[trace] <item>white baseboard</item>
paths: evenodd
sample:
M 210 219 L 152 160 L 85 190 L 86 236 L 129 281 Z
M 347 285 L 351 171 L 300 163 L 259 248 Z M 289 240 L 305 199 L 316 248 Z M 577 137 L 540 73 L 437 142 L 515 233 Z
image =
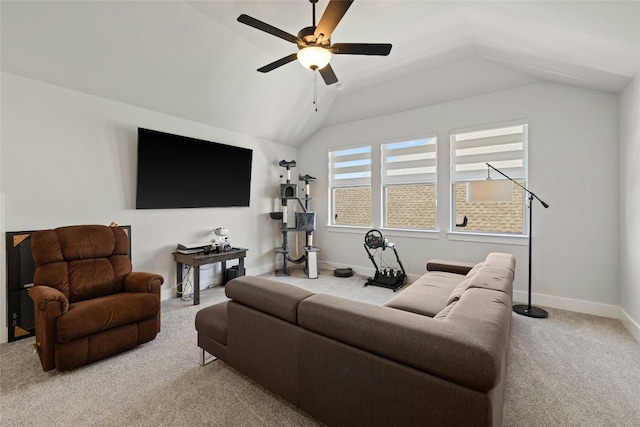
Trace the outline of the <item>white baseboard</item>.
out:
M 619 319 L 620 306 L 606 304 L 568 298 L 552 296 L 542 294 L 532 293 L 532 305 L 546 307 L 554 308 L 605 317 Z M 528 303 L 528 293 L 523 291 L 513 291 L 513 302 L 522 303 Z
M 274 272 L 277 267 L 274 261 L 274 263 L 257 266 L 246 267 L 246 274 L 249 275 L 253 275 L 255 276 L 265 274 L 270 272 Z
M 619 306 L 568 298 L 558 297 L 533 293 L 532 296 L 532 305 L 537 306 L 553 308 L 615 319 L 620 320 L 624 326 L 639 343 L 640 341 L 640 325 L 635 321 Z M 513 300 L 519 303 L 528 303 L 528 293 L 523 291 L 514 291 Z
M 620 313 L 619 319 L 625 327 L 638 342 L 640 342 L 640 325 L 635 321 L 627 314 L 625 310 L 620 307 L 619 309 Z

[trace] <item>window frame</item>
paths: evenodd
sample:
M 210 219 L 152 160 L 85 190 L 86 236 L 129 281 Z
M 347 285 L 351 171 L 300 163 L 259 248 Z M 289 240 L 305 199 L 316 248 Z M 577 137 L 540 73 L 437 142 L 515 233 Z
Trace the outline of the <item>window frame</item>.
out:
M 479 133 L 513 127 L 523 127 L 522 150 L 513 150 L 497 151 L 493 153 L 487 153 L 487 157 L 494 153 L 500 159 L 496 162 L 489 159 L 483 159 L 481 163 L 488 162 L 502 171 L 500 161 L 508 161 L 502 153 L 512 151 L 521 151 L 522 170 L 511 174 L 507 169 L 505 173 L 526 187 L 529 178 L 528 173 L 528 141 L 529 137 L 528 120 L 517 120 L 506 122 L 496 123 L 451 130 L 449 136 L 450 148 L 449 171 L 449 192 L 450 196 L 449 211 L 450 215 L 449 238 L 453 240 L 487 241 L 488 237 L 502 243 L 509 243 L 522 244 L 522 239 L 528 238 L 530 225 L 527 213 L 528 207 L 528 199 L 524 193 L 522 199 L 522 232 L 518 233 L 501 232 L 497 231 L 462 230 L 456 229 L 456 193 L 455 188 L 456 184 L 463 184 L 484 179 L 490 176 L 497 179 L 504 178 L 484 164 L 484 173 L 478 169 L 468 174 L 472 175 L 466 179 L 459 178 L 460 174 L 456 174 L 456 158 L 462 156 L 456 156 L 456 150 L 461 148 L 453 141 L 456 135 L 464 134 Z M 482 157 L 482 152 L 477 156 Z M 517 187 L 516 183 L 512 184 Z
M 333 192 L 334 186 L 329 182 L 327 186 L 328 190 L 328 218 L 326 229 L 331 232 L 361 234 L 364 229 L 379 228 L 385 235 L 406 238 L 432 239 L 437 240 L 445 236 L 449 241 L 463 241 L 527 246 L 529 233 L 528 198 L 523 196 L 523 234 L 467 231 L 458 231 L 454 230 L 455 212 L 451 169 L 453 165 L 451 134 L 455 133 L 474 132 L 505 127 L 526 125 L 525 142 L 523 153 L 523 165 L 526 171 L 524 179 L 519 181 L 525 184 L 529 182 L 528 162 L 529 122 L 527 118 L 460 128 L 452 128 L 435 132 L 426 132 L 411 136 L 394 138 L 329 148 L 327 153 L 367 146 L 371 146 L 371 166 L 369 184 L 371 199 L 371 226 L 335 224 Z M 432 137 L 436 137 L 436 159 L 436 171 L 435 192 L 436 201 L 435 214 L 435 229 L 419 229 L 391 228 L 386 226 L 384 201 L 385 193 L 382 178 L 382 145 L 399 141 Z M 444 200 L 445 205 L 437 205 L 440 200 Z M 442 228 L 449 229 L 441 234 Z M 492 170 L 492 177 L 498 173 Z M 448 218 L 449 226 L 444 225 Z M 450 138 L 443 137 L 447 133 Z
M 372 179 L 373 160 L 372 155 L 373 151 L 373 147 L 371 143 L 362 143 L 349 146 L 336 148 L 328 151 L 328 222 L 328 226 L 333 227 L 344 227 L 371 228 L 374 222 L 372 205 L 370 205 L 371 217 L 371 223 L 368 225 L 336 224 L 335 219 L 336 211 L 335 206 L 336 202 L 334 189 L 345 188 L 369 187 L 370 200 L 373 200 Z M 342 183 L 340 179 L 336 179 L 335 166 L 336 162 L 334 161 L 335 153 L 363 150 L 368 148 L 369 158 L 368 156 L 369 164 L 368 178 L 364 177 L 350 179 L 346 178 Z M 356 152 L 352 154 L 344 154 L 344 156 L 354 156 L 357 158 L 350 160 L 346 162 L 365 160 L 361 154 Z M 362 170 L 362 165 L 354 165 L 354 171 L 347 173 L 353 173 L 366 172 Z M 349 166 L 344 166 L 338 169 L 344 168 L 346 173 Z
M 380 194 L 379 194 L 381 210 L 380 224 L 383 230 L 399 230 L 425 232 L 438 232 L 438 211 L 437 207 L 438 193 L 438 139 L 436 133 L 428 133 L 416 136 L 383 141 L 379 143 L 380 165 Z M 433 207 L 434 221 L 433 228 L 424 228 L 389 226 L 388 221 L 389 214 L 387 203 L 387 194 L 389 187 L 424 185 L 433 185 L 434 195 L 434 203 Z M 393 150 L 398 150 L 396 156 L 418 155 L 425 154 L 424 158 L 403 160 L 396 162 L 387 162 L 388 154 Z M 424 169 L 418 173 L 401 173 L 390 175 L 387 171 L 408 171 L 415 168 Z M 415 143 L 427 140 L 426 144 L 402 147 L 389 148 L 390 146 Z M 386 166 L 391 163 L 408 164 L 413 168 L 392 167 Z M 424 151 L 416 148 L 425 147 Z

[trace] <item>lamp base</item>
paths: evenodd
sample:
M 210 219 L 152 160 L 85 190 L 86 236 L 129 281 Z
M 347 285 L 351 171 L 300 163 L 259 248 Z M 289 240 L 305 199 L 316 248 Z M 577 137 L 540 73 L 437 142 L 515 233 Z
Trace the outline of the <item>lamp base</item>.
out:
M 544 318 L 548 317 L 548 312 L 540 308 L 528 305 L 513 305 L 513 311 L 521 315 L 534 318 Z

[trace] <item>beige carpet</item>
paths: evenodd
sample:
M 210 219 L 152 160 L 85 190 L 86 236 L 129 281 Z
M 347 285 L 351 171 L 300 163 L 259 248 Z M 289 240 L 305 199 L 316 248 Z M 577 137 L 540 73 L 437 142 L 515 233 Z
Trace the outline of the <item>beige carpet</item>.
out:
M 318 421 L 260 387 L 219 361 L 201 368 L 193 323 L 195 314 L 201 308 L 225 299 L 223 287 L 202 291 L 200 307 L 177 299 L 162 302 L 162 331 L 155 340 L 128 352 L 67 373 L 44 373 L 32 348 L 33 338 L 0 345 L 0 426 L 171 426 L 194 425 L 227 426 L 296 426 L 321 425 Z M 640 346 L 618 321 L 550 309 L 549 319 L 530 319 L 514 314 L 505 409 L 505 426 L 640 426 Z M 319 292 L 330 293 L 382 305 L 395 294 L 387 288 L 363 287 L 364 278 L 337 279 L 324 270 L 319 279 L 309 280 L 297 270 L 292 277 L 279 279 Z

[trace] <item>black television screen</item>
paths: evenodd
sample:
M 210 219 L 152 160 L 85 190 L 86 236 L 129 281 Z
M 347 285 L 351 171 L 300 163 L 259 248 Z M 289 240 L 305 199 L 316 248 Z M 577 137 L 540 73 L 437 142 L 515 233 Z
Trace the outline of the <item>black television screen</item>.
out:
M 249 207 L 250 193 L 252 158 L 252 150 L 248 149 L 146 129 L 138 128 L 138 148 L 136 209 L 192 208 L 203 207 Z

